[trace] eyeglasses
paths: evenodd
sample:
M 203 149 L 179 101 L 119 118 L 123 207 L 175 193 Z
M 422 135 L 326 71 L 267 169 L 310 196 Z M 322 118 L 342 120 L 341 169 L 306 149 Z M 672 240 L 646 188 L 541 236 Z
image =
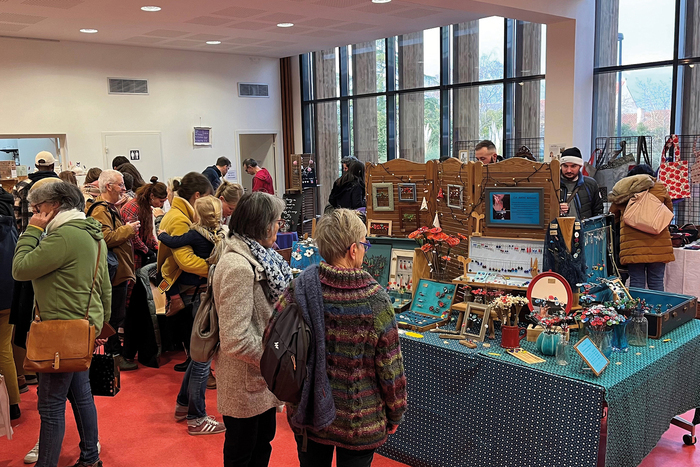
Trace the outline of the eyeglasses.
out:
M 368 250 L 371 248 L 371 244 L 368 242 L 355 242 L 355 243 L 363 245 L 363 246 L 366 252 Z M 348 251 L 352 247 L 352 243 L 347 249 Z
M 40 202 L 42 203 L 38 203 L 30 207 L 32 208 L 33 213 L 38 214 L 40 211 L 40 206 L 41 206 L 46 203 L 44 202 Z
M 284 227 L 285 223 L 285 221 L 281 219 L 276 221 L 278 228 L 280 228 Z

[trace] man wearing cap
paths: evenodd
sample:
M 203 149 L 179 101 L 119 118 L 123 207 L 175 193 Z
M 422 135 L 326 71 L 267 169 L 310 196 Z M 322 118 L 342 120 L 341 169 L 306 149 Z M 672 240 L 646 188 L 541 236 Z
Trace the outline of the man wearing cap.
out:
M 603 214 L 603 203 L 599 191 L 599 187 L 595 179 L 583 175 L 581 172 L 583 165 L 583 160 L 579 149 L 575 147 L 566 149 L 562 154 L 561 161 L 561 175 L 560 179 L 562 192 L 562 196 L 560 199 L 560 214 L 569 217 L 577 217 L 581 220 Z
M 35 158 L 35 164 L 37 171 L 29 175 L 28 179 L 21 181 L 15 185 L 12 193 L 14 197 L 14 212 L 18 230 L 20 234 L 26 230 L 33 213 L 30 209 L 27 197 L 29 190 L 34 183 L 45 178 L 59 178 L 54 170 L 55 158 L 49 151 L 40 151 Z

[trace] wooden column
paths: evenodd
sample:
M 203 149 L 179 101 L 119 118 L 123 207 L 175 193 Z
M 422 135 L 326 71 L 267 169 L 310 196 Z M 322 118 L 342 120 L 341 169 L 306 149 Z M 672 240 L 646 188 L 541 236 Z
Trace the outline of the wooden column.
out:
M 420 92 L 399 94 L 399 157 L 405 159 L 421 163 L 425 161 L 425 142 L 424 93 Z M 424 56 L 423 31 L 399 36 L 398 54 L 399 58 L 399 89 L 421 88 L 424 86 L 424 71 L 423 60 Z
M 479 80 L 479 20 L 454 25 L 454 56 L 453 83 L 459 83 L 474 82 Z M 475 86 L 466 88 L 454 89 L 454 107 L 453 114 L 454 142 L 480 139 L 479 122 L 479 88 Z
M 378 163 L 377 97 L 367 98 L 359 97 L 353 100 L 354 154 L 360 161 Z M 352 53 L 353 81 L 353 93 L 357 96 L 362 94 L 373 93 L 377 92 L 376 41 L 354 44 Z
M 292 86 L 291 65 L 291 57 L 287 57 L 280 60 L 281 101 L 282 115 L 283 160 L 285 179 L 285 187 L 288 189 L 291 185 L 291 168 L 290 157 L 294 152 L 294 121 L 293 102 L 294 90 Z

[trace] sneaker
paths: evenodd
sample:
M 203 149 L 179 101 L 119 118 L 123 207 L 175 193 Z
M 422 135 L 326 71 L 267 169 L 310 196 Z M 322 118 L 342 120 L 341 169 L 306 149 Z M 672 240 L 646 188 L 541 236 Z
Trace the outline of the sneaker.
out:
M 39 446 L 39 441 L 37 441 L 36 445 L 28 452 L 24 458 L 24 463 L 27 464 L 32 464 L 37 462 L 38 460 Z
M 138 369 L 138 363 L 134 361 L 130 361 L 124 358 L 120 358 L 119 363 L 119 367 L 120 371 L 130 371 Z
M 190 357 L 187 357 L 187 358 L 184 362 L 174 365 L 174 370 L 177 372 L 186 372 L 187 369 L 191 361 Z
M 226 429 L 223 423 L 217 422 L 212 416 L 207 416 L 198 419 L 188 420 L 188 433 L 191 435 L 198 435 L 217 434 L 224 433 Z
M 35 375 L 25 375 L 26 384 L 31 385 L 37 385 L 38 383 L 38 377 Z
M 215 378 L 214 374 L 210 372 L 207 383 L 207 389 L 213 390 L 217 388 L 216 378 Z
M 93 463 L 88 464 L 81 460 L 77 460 L 79 461 L 73 466 L 71 467 L 102 467 L 103 465 L 102 461 L 100 460 L 97 461 Z
M 29 390 L 28 386 L 25 382 L 24 384 L 20 384 L 18 387 L 19 389 L 19 393 L 22 394 L 27 393 Z
M 177 422 L 182 421 L 186 419 L 188 414 L 188 407 L 186 406 L 182 406 L 176 403 L 176 406 L 175 413 L 174 417 Z

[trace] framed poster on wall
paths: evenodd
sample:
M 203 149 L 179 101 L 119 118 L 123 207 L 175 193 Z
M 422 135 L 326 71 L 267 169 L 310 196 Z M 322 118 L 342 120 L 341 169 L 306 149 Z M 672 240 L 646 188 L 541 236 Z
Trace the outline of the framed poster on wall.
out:
M 487 227 L 494 227 L 536 229 L 544 228 L 544 188 L 494 187 L 487 187 L 484 191 L 486 203 L 485 214 L 485 223 Z

